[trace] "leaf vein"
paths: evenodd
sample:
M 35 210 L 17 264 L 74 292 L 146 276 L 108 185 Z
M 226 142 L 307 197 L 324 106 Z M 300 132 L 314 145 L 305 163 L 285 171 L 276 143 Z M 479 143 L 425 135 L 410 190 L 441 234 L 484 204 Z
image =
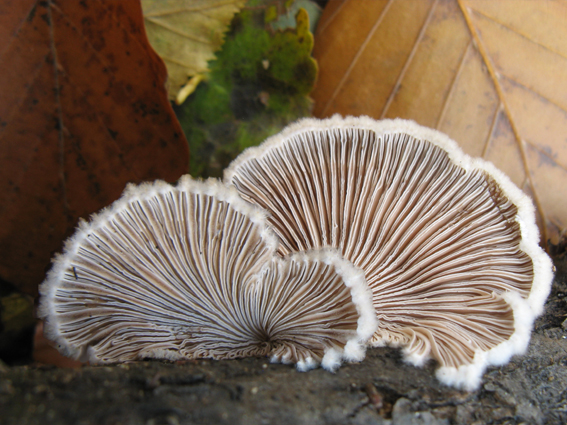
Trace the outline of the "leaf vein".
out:
M 545 151 L 543 150 L 537 145 L 531 142 L 524 140 L 526 144 L 527 144 L 533 149 L 550 160 L 552 162 L 558 167 L 567 172 L 567 166 L 564 165 L 558 162 L 555 158 Z
M 65 149 L 64 126 L 62 105 L 61 101 L 60 82 L 58 66 L 58 62 L 57 49 L 55 43 L 54 23 L 52 10 L 53 8 L 52 0 L 48 0 L 47 10 L 49 33 L 49 41 L 53 59 L 54 87 L 56 109 L 58 124 L 58 175 L 62 191 L 62 200 L 65 213 L 65 218 L 69 217 L 70 210 L 69 206 L 66 181 L 65 164 Z
M 160 55 L 161 59 L 165 61 L 170 62 L 183 67 L 189 70 L 187 75 L 193 75 L 198 73 L 198 71 L 190 64 L 185 63 L 176 59 L 164 55 Z
M 557 51 L 550 47 L 535 40 L 528 35 L 519 31 L 519 30 L 508 25 L 492 16 L 489 15 L 482 11 L 480 11 L 469 5 L 470 10 L 474 11 L 474 13 L 479 15 L 491 21 L 505 29 L 514 33 L 518 35 L 527 41 L 536 45 L 544 49 L 565 59 L 567 59 L 567 56 Z
M 497 75 L 499 77 L 505 79 L 509 81 L 513 84 L 523 88 L 524 89 L 531 92 L 539 97 L 543 100 L 553 105 L 562 111 L 567 113 L 567 109 L 563 106 L 559 105 L 558 103 L 542 94 L 542 93 L 536 90 L 532 87 L 526 85 L 510 76 L 499 72 Z
M 348 2 L 352 0 L 344 0 L 341 4 L 325 22 L 317 28 L 317 35 L 319 36 L 323 33 L 330 23 L 332 23 L 336 17 L 345 5 L 345 4 L 350 3 Z
M 152 23 L 163 28 L 180 36 L 199 43 L 207 44 L 211 45 L 213 43 L 209 40 L 193 36 L 182 31 L 172 26 L 153 18 L 145 18 Z
M 443 102 L 443 106 L 435 127 L 436 129 L 440 129 L 441 124 L 445 116 L 449 102 L 454 92 L 456 85 L 460 78 L 464 65 L 465 60 L 469 53 L 473 43 L 471 38 L 460 60 L 459 65 L 456 72 L 451 84 L 450 88 Z
M 500 103 L 496 109 L 495 109 L 491 125 L 490 130 L 487 135 L 487 137 L 484 143 L 483 150 L 481 156 L 483 158 L 485 158 L 487 153 L 488 147 L 492 139 L 497 125 L 499 120 L 500 114 L 503 110 L 503 106 L 501 102 Z
M 384 106 L 381 114 L 380 119 L 384 118 L 394 98 L 398 91 L 402 81 L 414 57 L 419 45 L 423 39 L 426 30 L 431 20 L 433 13 L 437 6 L 438 0 L 435 0 L 421 28 L 417 38 L 407 59 L 400 73 L 396 82 L 393 87 L 391 92 Z
M 17 38 L 17 35 L 21 30 L 24 25 L 28 20 L 35 7 L 37 6 L 37 2 L 36 4 L 33 4 L 26 16 L 20 23 L 17 28 L 13 33 L 10 38 L 9 42 L 5 44 L 4 48 L 0 54 L 0 59 L 10 47 Z
M 360 46 L 353 59 L 339 83 L 333 92 L 331 96 L 327 101 L 322 111 L 321 115 L 324 116 L 332 103 L 338 94 L 341 90 L 353 69 L 358 61 L 373 35 L 381 24 L 386 14 L 394 0 L 389 0 L 387 4 L 381 12 L 380 15 L 371 29 L 363 42 Z
M 539 195 L 535 189 L 535 186 L 532 178 L 524 145 L 520 136 L 519 131 L 513 119 L 502 88 L 497 76 L 494 65 L 491 60 L 486 48 L 473 23 L 470 14 L 470 10 L 463 4 L 463 0 L 457 0 L 459 6 L 461 10 L 469 30 L 481 55 L 486 66 L 501 103 L 508 118 L 521 155 L 522 161 L 526 175 L 530 181 L 530 185 L 533 190 L 533 200 L 544 224 L 542 227 L 542 243 L 547 250 L 547 240 L 548 236 L 546 224 L 547 220 Z

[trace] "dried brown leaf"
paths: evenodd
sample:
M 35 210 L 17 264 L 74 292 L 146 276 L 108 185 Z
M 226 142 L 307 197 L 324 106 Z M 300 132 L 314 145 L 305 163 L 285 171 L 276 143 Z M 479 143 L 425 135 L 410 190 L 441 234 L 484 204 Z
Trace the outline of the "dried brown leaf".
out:
M 567 184 L 567 41 L 567 3 L 560 1 L 502 0 L 362 0 L 356 1 L 330 2 L 319 23 L 314 54 L 320 65 L 319 81 L 312 95 L 316 101 L 314 115 L 323 117 L 338 113 L 345 115 L 368 115 L 375 118 L 406 117 L 446 133 L 458 142 L 467 153 L 490 160 L 535 200 L 544 244 L 549 238 L 554 244 L 567 228 L 567 198 L 563 189 Z
M 79 217 L 85 217 L 110 203 L 119 196 L 127 182 L 160 178 L 172 181 L 187 171 L 188 157 L 186 141 L 170 106 L 164 86 L 166 75 L 165 66 L 147 43 L 139 0 L 103 1 L 67 1 L 9 0 L 0 5 L 0 68 L 4 71 L 0 83 L 0 206 L 0 277 L 28 293 L 36 294 L 38 285 L 43 279 L 53 253 L 61 249 L 62 240 L 70 234 Z

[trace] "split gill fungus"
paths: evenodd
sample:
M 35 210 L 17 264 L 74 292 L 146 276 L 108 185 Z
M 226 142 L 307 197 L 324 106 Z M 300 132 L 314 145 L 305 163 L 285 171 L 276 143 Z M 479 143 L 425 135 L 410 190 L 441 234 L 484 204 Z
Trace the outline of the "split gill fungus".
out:
M 432 358 L 438 363 L 437 377 L 445 384 L 468 390 L 477 389 L 486 366 L 505 364 L 512 355 L 525 352 L 535 317 L 541 313 L 553 279 L 551 259 L 540 248 L 533 204 L 507 177 L 488 162 L 466 156 L 448 136 L 408 121 L 334 117 L 326 120 L 304 119 L 239 156 L 225 172 L 224 185 L 217 181 L 196 182 L 185 176 L 175 187 L 162 182 L 128 187 L 121 199 L 80 226 L 54 264 L 41 288 L 40 316 L 46 320 L 46 334 L 65 355 L 95 363 L 109 363 L 146 358 L 183 359 L 270 356 L 274 362 L 295 363 L 300 371 L 320 365 L 334 371 L 342 361 L 362 361 L 366 346 L 401 346 L 405 360 L 419 367 Z
M 93 363 L 114 363 L 146 358 L 157 358 L 173 360 L 202 358 L 227 359 L 251 356 L 271 356 L 272 360 L 297 364 L 298 370 L 307 370 L 320 364 L 330 370 L 336 369 L 342 360 L 361 361 L 365 355 L 364 343 L 376 330 L 376 319 L 364 273 L 330 249 L 314 250 L 281 258 L 275 255 L 279 241 L 265 224 L 265 212 L 243 201 L 235 191 L 214 180 L 198 183 L 185 175 L 175 187 L 163 182 L 128 187 L 120 200 L 87 222 L 82 222 L 75 235 L 66 242 L 64 254 L 56 258 L 53 267 L 41 288 L 40 316 L 46 319 L 46 335 L 64 355 Z

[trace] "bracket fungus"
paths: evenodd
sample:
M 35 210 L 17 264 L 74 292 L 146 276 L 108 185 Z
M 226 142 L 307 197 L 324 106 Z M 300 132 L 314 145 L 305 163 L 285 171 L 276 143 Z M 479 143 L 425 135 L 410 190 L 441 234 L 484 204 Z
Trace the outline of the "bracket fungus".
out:
M 331 249 L 315 250 L 282 258 L 273 255 L 278 247 L 278 239 L 265 224 L 266 213 L 240 199 L 236 191 L 216 181 L 196 182 L 185 176 L 175 187 L 163 182 L 128 187 L 120 199 L 87 222 L 83 221 L 74 235 L 67 241 L 64 251 L 56 260 L 40 290 L 42 297 L 38 315 L 46 321 L 46 334 L 62 353 L 74 358 L 95 363 L 110 363 L 144 358 L 181 359 L 208 358 L 218 359 L 270 355 L 273 361 L 292 362 L 302 371 L 320 364 L 333 371 L 343 359 L 361 361 L 365 350 L 364 343 L 376 330 L 376 319 L 370 293 L 362 272 Z
M 258 147 L 248 149 L 237 158 L 225 172 L 225 183 L 234 186 L 245 200 L 267 211 L 269 224 L 280 239 L 278 254 L 285 256 L 295 252 L 324 248 L 337 248 L 344 257 L 363 270 L 372 292 L 379 325 L 369 344 L 375 346 L 390 345 L 403 347 L 405 360 L 420 366 L 433 357 L 440 366 L 436 374 L 442 382 L 469 390 L 478 387 L 482 373 L 488 365 L 499 365 L 526 349 L 534 318 L 541 313 L 553 278 L 551 261 L 538 245 L 539 237 L 532 202 L 504 174 L 486 161 L 469 157 L 447 136 L 404 119 L 376 121 L 366 117 L 345 119 L 337 116 L 324 120 L 306 119 L 290 126 Z

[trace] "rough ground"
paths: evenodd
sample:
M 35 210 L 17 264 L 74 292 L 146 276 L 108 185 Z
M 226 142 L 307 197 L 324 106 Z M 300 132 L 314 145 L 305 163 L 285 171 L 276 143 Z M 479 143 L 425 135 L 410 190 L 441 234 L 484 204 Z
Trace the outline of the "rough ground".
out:
M 9 368 L 0 362 L 0 424 L 20 425 L 33 424 L 121 424 L 125 425 L 240 424 L 288 424 L 293 425 L 342 424 L 363 425 L 386 424 L 396 425 L 405 424 L 567 424 L 567 305 L 566 260 L 558 263 L 558 275 L 544 315 L 538 319 L 527 354 L 513 359 L 507 366 L 487 370 L 482 388 L 472 393 L 457 391 L 439 384 L 434 377 L 435 365 L 420 369 L 403 364 L 396 349 L 371 349 L 362 364 L 345 365 L 334 375 L 320 369 L 300 374 L 290 366 L 269 364 L 266 359 L 247 359 L 232 361 L 199 361 L 174 364 L 156 361 L 140 362 L 110 367 L 83 367 L 79 369 L 62 369 L 29 365 Z

